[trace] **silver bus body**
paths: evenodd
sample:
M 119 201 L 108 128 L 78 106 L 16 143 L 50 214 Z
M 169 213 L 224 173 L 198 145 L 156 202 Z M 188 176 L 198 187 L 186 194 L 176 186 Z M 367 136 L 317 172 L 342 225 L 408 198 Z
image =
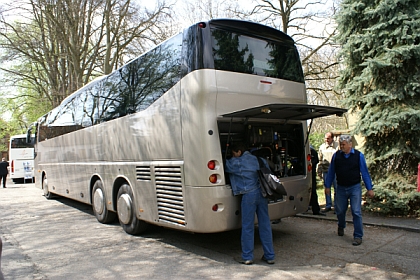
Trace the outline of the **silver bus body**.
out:
M 269 215 L 273 220 L 305 212 L 309 204 L 311 177 L 307 167 L 311 164 L 306 155 L 310 154 L 307 139 L 307 119 L 333 114 L 344 113 L 342 109 L 307 105 L 305 83 L 209 68 L 204 68 L 188 72 L 168 90 L 144 109 L 115 118 L 87 125 L 82 129 L 72 129 L 52 138 L 48 134 L 50 130 L 67 130 L 73 125 L 74 114 L 61 113 L 60 122 L 54 110 L 38 120 L 35 163 L 36 167 L 36 185 L 44 190 L 46 196 L 59 195 L 92 205 L 99 222 L 110 222 L 100 213 L 117 213 L 121 224 L 129 226 L 132 221 L 131 213 L 135 213 L 135 219 L 144 223 L 193 232 L 210 233 L 240 228 L 240 198 L 233 196 L 228 177 L 223 170 L 228 139 L 242 141 L 251 139 L 250 148 L 257 152 L 268 151 L 272 154 L 271 148 L 263 145 L 280 142 L 293 148 L 295 154 L 288 156 L 283 153 L 284 166 L 276 165 L 283 184 L 289 194 L 282 199 L 269 204 Z M 63 102 L 62 108 L 85 106 L 93 115 L 94 109 L 77 99 L 78 91 Z M 97 108 L 111 108 L 109 98 L 94 104 Z M 295 160 L 300 169 L 296 174 L 290 173 Z M 293 135 L 299 143 L 288 143 L 288 135 Z M 98 87 L 99 80 L 81 90 Z M 94 194 L 98 180 L 103 191 Z M 136 234 L 142 231 L 123 228 L 130 234 Z M 208 167 L 209 161 L 214 163 L 213 170 Z M 112 76 L 101 78 L 110 81 Z M 123 185 L 128 190 L 120 192 Z M 258 133 L 252 137 L 250 131 Z

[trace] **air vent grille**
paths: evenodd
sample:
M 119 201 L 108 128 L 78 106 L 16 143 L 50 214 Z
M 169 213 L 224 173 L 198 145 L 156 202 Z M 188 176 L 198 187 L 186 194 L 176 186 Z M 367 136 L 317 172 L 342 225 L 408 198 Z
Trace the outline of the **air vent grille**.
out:
M 150 166 L 136 166 L 136 179 L 139 180 L 151 181 L 151 170 Z
M 154 170 L 155 172 L 156 193 L 157 197 L 159 221 L 175 224 L 179 226 L 185 226 L 184 200 L 182 184 L 181 166 L 155 166 Z

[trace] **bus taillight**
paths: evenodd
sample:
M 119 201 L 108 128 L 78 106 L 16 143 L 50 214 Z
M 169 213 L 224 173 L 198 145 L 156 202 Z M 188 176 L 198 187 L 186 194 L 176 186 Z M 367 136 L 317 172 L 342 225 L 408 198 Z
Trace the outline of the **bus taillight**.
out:
M 209 181 L 214 184 L 218 182 L 218 178 L 217 174 L 213 174 L 209 176 Z
M 11 165 L 11 172 L 14 173 L 14 160 L 12 160 Z
M 215 170 L 216 168 L 216 162 L 213 160 L 212 160 L 208 162 L 207 167 L 211 170 Z
M 307 160 L 309 163 L 307 168 L 308 172 L 311 172 L 312 170 L 311 158 L 311 154 L 308 154 L 307 156 Z
M 308 172 L 311 172 L 312 170 L 312 164 L 309 164 L 308 167 Z
M 215 203 L 212 207 L 212 211 L 216 212 L 220 212 L 224 210 L 224 204 L 220 203 L 216 204 Z

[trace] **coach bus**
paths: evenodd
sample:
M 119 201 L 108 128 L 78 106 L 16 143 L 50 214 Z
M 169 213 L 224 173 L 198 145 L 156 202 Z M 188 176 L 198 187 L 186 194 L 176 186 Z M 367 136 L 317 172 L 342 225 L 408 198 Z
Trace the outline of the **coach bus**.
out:
M 22 183 L 27 180 L 32 182 L 34 179 L 34 135 L 31 135 L 30 141 L 27 141 L 27 135 L 23 134 L 11 136 L 9 142 L 9 155 L 10 177 L 14 183 Z
M 40 118 L 28 133 L 36 132 L 35 148 L 36 184 L 43 189 L 46 199 L 59 195 L 91 205 L 98 222 L 108 223 L 117 218 L 127 234 L 140 234 L 150 224 L 192 232 L 207 233 L 225 231 L 241 227 L 240 210 L 240 198 L 233 196 L 228 176 L 224 171 L 225 158 L 230 156 L 229 144 L 243 140 L 254 154 L 268 159 L 273 170 L 280 178 L 287 191 L 287 196 L 269 203 L 269 213 L 272 220 L 305 212 L 308 208 L 311 183 L 311 169 L 307 120 L 333 114 L 342 115 L 346 110 L 338 108 L 308 105 L 303 73 L 298 53 L 292 38 L 275 29 L 247 21 L 217 19 L 195 24 L 106 76 L 98 78 L 66 98 L 59 106 Z

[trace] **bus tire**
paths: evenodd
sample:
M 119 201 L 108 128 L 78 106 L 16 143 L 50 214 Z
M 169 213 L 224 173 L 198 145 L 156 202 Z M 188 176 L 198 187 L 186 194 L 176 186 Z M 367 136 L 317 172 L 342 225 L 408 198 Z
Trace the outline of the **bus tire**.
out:
M 147 227 L 147 223 L 143 221 L 138 220 L 136 216 L 136 207 L 131 187 L 127 184 L 123 184 L 120 188 L 117 195 L 117 212 L 119 221 L 121 225 L 125 232 L 131 235 L 137 235 L 145 231 Z
M 107 209 L 107 201 L 105 193 L 102 182 L 101 180 L 97 180 L 94 185 L 93 187 L 92 194 L 92 206 L 95 216 L 99 222 L 105 224 L 113 222 L 116 218 L 116 213 Z
M 44 194 L 44 195 L 46 199 L 50 199 L 54 198 L 54 195 L 50 192 L 49 191 L 47 178 L 45 175 L 42 180 L 42 187 Z

